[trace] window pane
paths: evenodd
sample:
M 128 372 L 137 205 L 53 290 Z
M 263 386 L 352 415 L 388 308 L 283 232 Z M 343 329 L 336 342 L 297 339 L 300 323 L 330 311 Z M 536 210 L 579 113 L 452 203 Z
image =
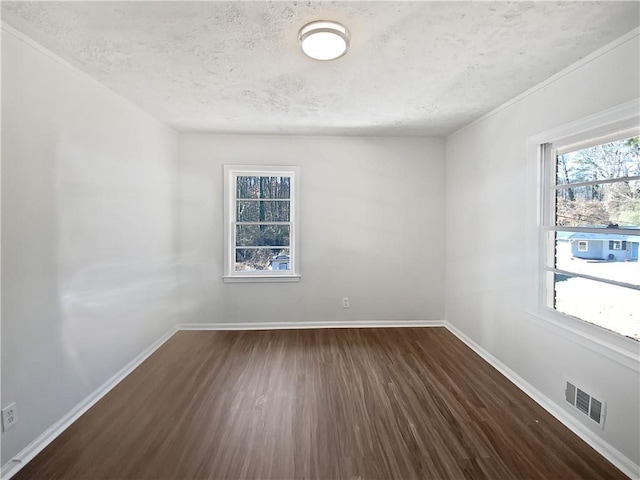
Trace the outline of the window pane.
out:
M 617 178 L 640 175 L 640 145 L 639 136 L 627 139 L 612 142 L 564 154 L 558 156 L 557 161 L 556 176 L 558 185 Z
M 555 233 L 555 267 L 563 270 L 636 285 L 640 285 L 640 263 L 638 263 L 638 252 L 640 241 L 640 232 L 636 235 L 622 235 L 602 233 L 577 233 L 560 231 Z M 636 307 L 640 310 L 640 304 Z
M 559 311 L 635 339 L 640 340 L 640 291 L 577 277 L 555 274 L 555 308 Z
M 286 199 L 290 198 L 290 184 L 291 178 L 288 176 L 238 176 L 236 182 L 236 199 Z
M 289 246 L 290 236 L 290 225 L 236 225 L 236 246 Z
M 236 219 L 239 222 L 290 222 L 290 201 L 237 200 Z
M 289 249 L 247 249 L 237 248 L 235 256 L 235 271 L 277 270 L 291 270 L 290 261 Z
M 606 184 L 599 184 L 577 187 L 568 187 L 556 190 L 556 225 L 576 227 L 583 226 L 604 226 L 612 224 L 622 226 L 640 226 L 640 181 L 619 182 Z

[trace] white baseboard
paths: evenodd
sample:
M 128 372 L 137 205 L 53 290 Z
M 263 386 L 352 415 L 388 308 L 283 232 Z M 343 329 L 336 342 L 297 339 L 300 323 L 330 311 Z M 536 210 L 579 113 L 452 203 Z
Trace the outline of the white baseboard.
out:
M 94 405 L 153 353 L 176 333 L 178 329 L 174 327 L 137 356 L 92 393 L 75 406 L 65 415 L 52 425 L 2 467 L 0 474 L 0 478 L 7 480 L 14 475 L 90 408 Z
M 640 478 L 640 467 L 610 444 L 594 433 L 558 405 L 499 360 L 449 322 L 445 321 L 445 327 L 458 338 L 531 398 L 553 416 L 633 480 Z
M 0 478 L 9 479 L 56 438 L 76 420 L 104 396 L 179 330 L 257 330 L 280 329 L 356 328 L 421 327 L 445 327 L 541 406 L 622 471 L 631 478 L 640 478 L 640 467 L 608 443 L 596 435 L 521 377 L 447 321 L 437 320 L 422 320 L 396 321 L 377 320 L 373 321 L 333 322 L 226 323 L 204 324 L 181 324 L 169 331 L 140 354 L 32 442 L 1 468 Z
M 252 330 L 287 329 L 345 328 L 402 327 L 444 327 L 444 321 L 440 320 L 380 321 L 336 322 L 310 322 L 248 323 L 185 324 L 173 328 L 146 349 L 92 393 L 84 399 L 5 464 L 0 471 L 0 478 L 7 480 L 14 475 L 90 408 L 102 398 L 179 330 Z
M 369 328 L 410 327 L 444 327 L 446 323 L 442 320 L 404 320 L 400 321 L 386 320 L 373 320 L 371 321 L 333 321 L 311 322 L 252 322 L 230 323 L 206 323 L 182 324 L 177 326 L 178 330 L 269 330 L 292 329 L 314 329 L 337 328 Z

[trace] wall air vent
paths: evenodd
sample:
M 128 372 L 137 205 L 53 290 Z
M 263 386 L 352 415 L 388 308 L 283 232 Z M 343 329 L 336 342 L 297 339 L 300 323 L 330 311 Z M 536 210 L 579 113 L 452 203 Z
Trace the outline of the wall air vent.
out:
M 586 392 L 569 382 L 566 382 L 565 397 L 567 402 L 601 426 L 604 429 L 604 424 L 605 402 L 596 399 Z

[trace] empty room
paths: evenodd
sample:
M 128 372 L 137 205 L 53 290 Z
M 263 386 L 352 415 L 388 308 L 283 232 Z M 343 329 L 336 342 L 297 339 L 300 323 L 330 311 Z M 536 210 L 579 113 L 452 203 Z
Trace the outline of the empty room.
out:
M 619 479 L 640 477 L 640 1 L 481 2 L 433 1 L 1 1 L 1 479 L 160 479 Z

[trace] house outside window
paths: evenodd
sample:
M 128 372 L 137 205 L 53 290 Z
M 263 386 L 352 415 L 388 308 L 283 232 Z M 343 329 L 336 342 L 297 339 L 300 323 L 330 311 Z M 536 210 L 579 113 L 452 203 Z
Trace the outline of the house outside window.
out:
M 610 241 L 609 242 L 609 249 L 612 250 L 619 250 L 626 249 L 626 241 L 612 240 Z
M 298 281 L 298 217 L 297 185 L 299 173 L 299 167 L 225 165 L 224 169 L 225 189 L 225 269 L 223 277 L 226 282 L 261 281 Z
M 546 307 L 640 341 L 640 265 L 638 261 L 640 238 L 640 128 L 634 128 L 592 136 L 571 136 L 568 141 L 559 141 L 543 145 L 545 200 L 543 212 L 544 288 L 543 302 Z

